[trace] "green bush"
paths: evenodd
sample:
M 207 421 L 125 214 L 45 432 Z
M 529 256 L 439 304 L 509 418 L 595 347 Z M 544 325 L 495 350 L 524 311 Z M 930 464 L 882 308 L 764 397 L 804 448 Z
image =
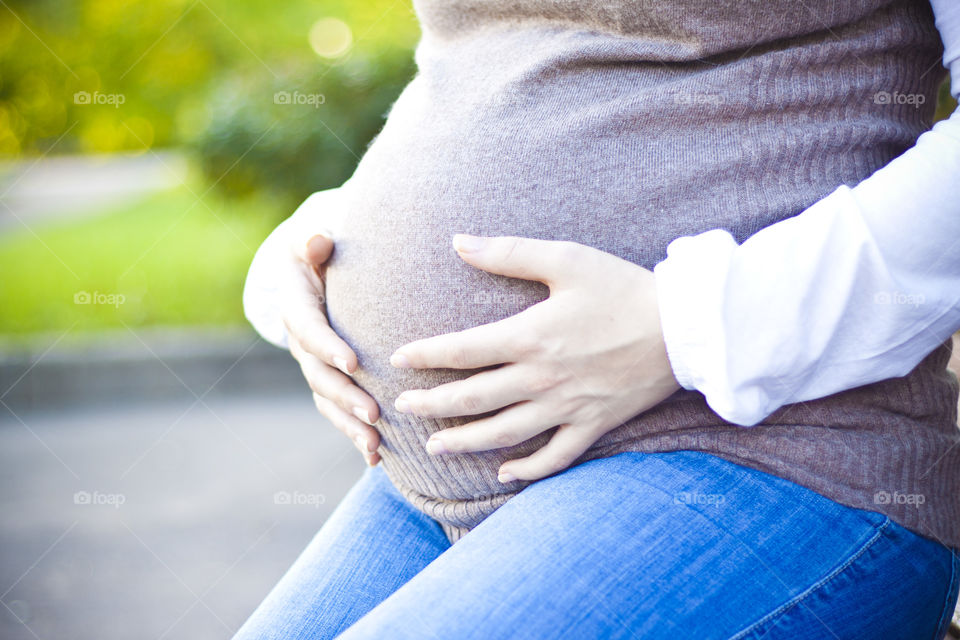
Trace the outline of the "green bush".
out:
M 937 121 L 948 118 L 957 107 L 957 101 L 952 98 L 951 91 L 951 85 L 949 77 L 940 85 L 937 106 L 934 118 Z
M 294 63 L 276 71 L 276 75 L 235 73 L 225 77 L 213 87 L 206 102 L 209 123 L 194 139 L 193 146 L 209 179 L 229 194 L 244 194 L 259 190 L 267 190 L 291 203 L 301 200 L 314 191 L 338 186 L 350 176 L 357 162 L 382 125 L 389 108 L 416 71 L 411 53 L 407 49 L 370 54 L 356 53 L 336 66 Z

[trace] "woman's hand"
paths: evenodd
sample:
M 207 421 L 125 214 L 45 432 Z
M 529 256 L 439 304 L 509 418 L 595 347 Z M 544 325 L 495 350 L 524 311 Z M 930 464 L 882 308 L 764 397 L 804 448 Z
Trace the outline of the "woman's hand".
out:
M 545 446 L 529 456 L 504 462 L 499 471 L 500 481 L 535 480 L 565 469 L 605 433 L 659 403 L 680 388 L 672 372 L 661 331 L 653 272 L 607 253 L 580 244 L 510 237 L 482 238 L 457 234 L 453 243 L 462 260 L 485 271 L 545 283 L 550 289 L 549 297 L 516 315 L 497 322 L 403 345 L 390 358 L 395 367 L 467 369 L 503 365 L 430 390 L 404 391 L 395 402 L 397 410 L 425 417 L 469 416 L 500 409 L 494 415 L 432 434 L 426 446 L 429 453 L 475 452 L 515 445 L 555 426 L 560 427 Z
M 328 234 L 315 235 L 306 242 L 303 237 L 309 237 L 294 226 L 290 233 L 293 237 L 289 255 L 291 273 L 284 284 L 282 317 L 288 333 L 288 342 L 291 353 L 298 362 L 311 389 L 317 409 L 354 442 L 370 466 L 376 465 L 380 459 L 377 449 L 380 443 L 379 432 L 372 426 L 379 418 L 379 408 L 374 399 L 356 385 L 350 375 L 359 365 L 354 352 L 330 327 L 325 314 L 324 299 L 323 266 L 333 252 L 334 244 Z

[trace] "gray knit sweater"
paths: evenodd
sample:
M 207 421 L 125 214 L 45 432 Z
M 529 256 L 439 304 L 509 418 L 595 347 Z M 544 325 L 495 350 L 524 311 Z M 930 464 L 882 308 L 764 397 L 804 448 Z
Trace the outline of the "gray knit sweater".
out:
M 903 151 L 930 125 L 942 49 L 926 0 L 680 0 L 583 2 L 579 0 L 421 0 L 415 3 L 424 31 L 415 56 L 420 71 L 395 104 L 383 129 L 342 191 L 344 212 L 330 221 L 338 246 L 326 273 L 330 324 L 357 352 L 362 366 L 354 378 L 381 404 L 382 464 L 393 482 L 414 505 L 440 522 L 454 541 L 521 489 L 522 483 L 503 485 L 496 478 L 499 464 L 542 447 L 551 431 L 518 446 L 476 454 L 429 456 L 423 447 L 430 433 L 469 419 L 419 419 L 393 411 L 393 400 L 406 388 L 427 388 L 472 374 L 453 370 L 406 371 L 392 369 L 387 357 L 404 343 L 505 318 L 546 297 L 545 285 L 482 273 L 459 260 L 450 243 L 454 232 L 577 241 L 652 269 L 672 239 L 722 227 L 742 241 L 763 227 L 795 215 L 842 184 L 854 185 Z M 785 406 L 753 429 L 734 426 L 714 414 L 699 393 L 684 390 L 602 437 L 579 461 L 623 452 L 702 451 L 791 480 L 841 503 L 880 512 L 922 534 L 960 548 L 960 433 L 956 426 L 957 381 L 946 369 L 950 345 L 944 344 L 907 375 L 810 402 Z M 925 95 L 923 106 L 874 100 L 878 92 Z

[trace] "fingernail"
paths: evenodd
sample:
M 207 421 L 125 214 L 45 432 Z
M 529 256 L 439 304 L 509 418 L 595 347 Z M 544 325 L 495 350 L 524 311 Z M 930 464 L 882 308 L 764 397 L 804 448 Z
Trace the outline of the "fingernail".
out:
M 365 458 L 365 459 L 369 467 L 373 467 L 376 466 L 376 462 L 374 461 L 372 456 L 368 457 Z
M 402 413 L 411 413 L 410 403 L 401 395 L 395 401 L 395 406 L 396 410 Z
M 391 365 L 397 368 L 410 368 L 410 364 L 408 358 L 404 354 L 398 353 L 394 353 L 390 358 Z
M 373 423 L 370 418 L 369 412 L 359 407 L 354 407 L 352 411 L 355 416 L 360 420 L 367 424 L 372 425 Z
M 454 248 L 458 251 L 463 251 L 467 252 L 480 250 L 486 245 L 486 240 L 480 237 L 463 234 L 455 234 L 453 240 Z
M 308 240 L 307 244 L 308 248 L 311 243 L 318 238 L 322 238 L 326 240 L 333 240 L 333 233 L 326 229 L 321 229 L 314 235 Z
M 338 356 L 334 356 L 333 361 L 334 365 L 345 374 L 349 375 L 348 367 L 347 362 L 344 358 Z
M 437 438 L 431 437 L 426 444 L 426 449 L 429 454 L 434 455 L 439 455 L 448 453 L 448 451 L 444 444 Z
M 505 471 L 500 471 L 498 475 L 498 481 L 505 484 L 506 483 L 512 482 L 516 480 L 516 477 L 510 473 Z

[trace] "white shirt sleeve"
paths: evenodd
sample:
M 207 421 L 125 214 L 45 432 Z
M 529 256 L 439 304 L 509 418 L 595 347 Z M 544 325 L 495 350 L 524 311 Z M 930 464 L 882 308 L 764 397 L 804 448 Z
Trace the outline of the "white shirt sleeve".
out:
M 841 187 L 800 214 L 759 231 L 738 246 L 729 232 L 716 230 L 674 240 L 667 248 L 667 257 L 655 267 L 662 326 L 669 359 L 680 385 L 703 392 L 710 407 L 725 420 L 748 427 L 756 424 L 783 405 L 821 397 L 883 379 L 905 375 L 930 352 L 960 328 L 960 109 L 919 137 L 916 145 L 855 187 Z M 945 48 L 944 63 L 950 72 L 954 97 L 960 93 L 960 1 L 930 0 Z
M 257 332 L 267 341 L 281 348 L 288 348 L 286 329 L 281 316 L 281 299 L 285 285 L 299 281 L 294 265 L 291 250 L 291 242 L 300 237 L 305 243 L 320 230 L 326 230 L 328 234 L 334 216 L 340 213 L 337 198 L 340 189 L 330 189 L 312 194 L 283 222 L 269 235 L 256 252 L 248 272 L 243 293 L 243 305 L 245 316 Z

